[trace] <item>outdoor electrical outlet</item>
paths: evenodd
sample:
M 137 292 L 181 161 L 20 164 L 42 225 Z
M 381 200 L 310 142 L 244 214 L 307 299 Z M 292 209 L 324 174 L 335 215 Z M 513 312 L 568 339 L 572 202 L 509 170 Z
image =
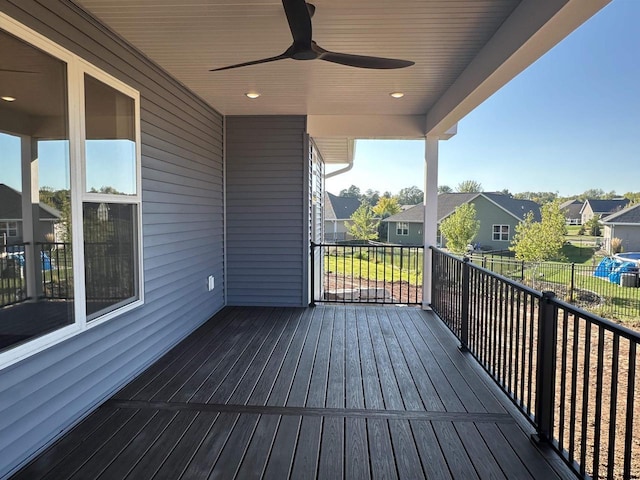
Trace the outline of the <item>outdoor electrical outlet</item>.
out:
M 214 277 L 215 276 L 212 275 L 208 276 L 208 290 L 211 291 L 213 290 L 215 286 Z

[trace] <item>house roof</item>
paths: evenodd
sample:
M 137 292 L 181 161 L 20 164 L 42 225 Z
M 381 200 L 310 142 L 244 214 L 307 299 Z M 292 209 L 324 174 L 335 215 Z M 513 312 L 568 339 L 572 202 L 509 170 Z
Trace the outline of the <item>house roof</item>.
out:
M 605 217 L 600 220 L 604 224 L 609 224 L 613 225 L 620 224 L 635 224 L 640 225 L 640 204 L 635 204 L 613 214 Z
M 439 0 L 343 1 L 316 0 L 312 23 L 314 40 L 325 49 L 338 52 L 413 60 L 416 65 L 396 70 L 377 70 L 353 68 L 322 61 L 295 61 L 290 59 L 216 72 L 209 69 L 278 55 L 288 48 L 292 40 L 282 3 L 270 0 L 209 0 L 201 2 L 152 2 L 145 0 L 96 0 L 75 0 L 76 4 L 98 19 L 224 115 L 308 115 L 308 134 L 317 139 L 332 138 L 344 144 L 344 138 L 424 138 L 426 134 L 442 138 L 467 114 L 610 2 L 606 0 L 545 2 L 542 8 L 539 0 L 460 0 L 449 2 Z M 248 100 L 244 94 L 255 90 L 262 94 L 258 100 Z M 327 163 L 345 161 L 339 156 L 323 155 Z M 399 90 L 406 94 L 399 102 L 388 94 Z
M 481 193 L 442 193 L 438 195 L 438 212 L 437 217 L 439 223 L 454 212 L 456 208 L 463 204 L 468 203 L 481 196 L 518 219 L 522 221 L 529 211 L 533 211 L 536 222 L 540 220 L 540 211 L 539 207 L 536 203 L 529 200 L 523 200 L 515 199 L 499 193 L 485 192 Z M 423 209 L 421 204 L 413 206 L 409 209 L 387 218 L 382 221 L 391 222 L 399 222 L 422 223 L 424 219 Z
M 581 212 L 586 208 L 587 204 L 589 204 L 594 214 L 600 214 L 600 215 L 613 213 L 622 209 L 626 207 L 630 203 L 629 199 L 624 198 L 622 199 L 611 199 L 607 200 L 593 199 L 587 199 L 582 207 Z
M 0 220 L 11 220 L 22 221 L 22 198 L 21 193 L 4 184 L 0 184 Z M 40 220 L 56 220 L 60 218 L 60 212 L 53 208 L 44 204 L 40 204 Z
M 559 205 L 560 210 L 564 213 L 566 218 L 579 218 L 584 202 L 577 199 L 572 199 L 574 200 L 569 200 L 564 202 Z
M 345 220 L 350 218 L 356 210 L 360 207 L 361 203 L 359 199 L 354 197 L 343 197 L 334 195 L 328 192 L 325 192 L 325 220 Z

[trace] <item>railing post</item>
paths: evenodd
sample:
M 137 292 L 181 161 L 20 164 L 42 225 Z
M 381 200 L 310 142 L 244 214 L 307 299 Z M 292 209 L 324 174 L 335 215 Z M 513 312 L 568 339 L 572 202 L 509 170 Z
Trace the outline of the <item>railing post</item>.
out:
M 570 298 L 569 302 L 572 303 L 574 302 L 574 298 L 575 280 L 575 263 L 571 263 L 571 275 L 570 294 Z
M 555 296 L 554 292 L 544 291 L 540 300 L 538 326 L 537 360 L 536 387 L 535 421 L 537 428 L 537 434 L 532 437 L 538 443 L 551 441 L 553 428 L 553 411 L 555 396 L 555 373 L 557 333 L 557 309 L 553 302 Z
M 462 265 L 462 274 L 461 278 L 462 286 L 461 324 L 460 331 L 460 350 L 465 351 L 467 350 L 468 343 L 469 321 L 469 310 L 470 288 L 469 263 L 470 259 L 468 257 L 464 257 Z
M 310 306 L 315 308 L 315 293 L 316 295 L 315 284 L 316 280 L 315 275 L 315 249 L 316 245 L 312 240 L 310 251 L 310 265 L 311 287 L 311 293 Z

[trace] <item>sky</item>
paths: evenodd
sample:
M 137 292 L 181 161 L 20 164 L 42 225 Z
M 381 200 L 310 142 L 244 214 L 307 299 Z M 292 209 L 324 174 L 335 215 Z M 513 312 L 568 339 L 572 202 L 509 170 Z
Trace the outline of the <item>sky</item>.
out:
M 615 0 L 459 122 L 457 135 L 439 143 L 439 184 L 454 188 L 466 179 L 481 182 L 485 192 L 507 189 L 512 193 L 531 191 L 557 192 L 561 196 L 577 195 L 589 189 L 601 189 L 606 192 L 615 191 L 619 194 L 640 191 L 640 0 Z M 357 140 L 352 171 L 326 180 L 326 190 L 336 194 L 353 184 L 363 192 L 368 189 L 397 193 L 400 189 L 414 185 L 424 189 L 424 140 Z

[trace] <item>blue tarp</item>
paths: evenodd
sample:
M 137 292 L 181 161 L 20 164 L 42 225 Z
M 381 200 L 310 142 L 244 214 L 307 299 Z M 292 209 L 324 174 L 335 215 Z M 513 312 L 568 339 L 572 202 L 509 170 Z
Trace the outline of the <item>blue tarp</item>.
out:
M 638 264 L 635 262 L 623 261 L 613 258 L 604 258 L 594 272 L 594 276 L 602 278 L 606 278 L 612 283 L 619 284 L 620 280 L 621 274 L 626 273 L 634 273 L 638 271 Z

